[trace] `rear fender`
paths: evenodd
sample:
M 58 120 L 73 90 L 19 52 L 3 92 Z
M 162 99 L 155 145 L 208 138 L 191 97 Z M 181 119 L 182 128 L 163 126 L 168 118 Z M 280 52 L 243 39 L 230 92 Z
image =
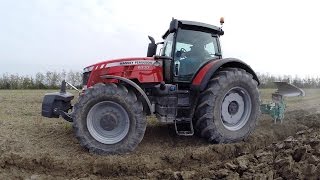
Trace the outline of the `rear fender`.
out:
M 143 104 L 144 103 L 146 103 L 148 107 L 145 112 L 149 115 L 153 113 L 152 106 L 150 101 L 148 97 L 144 91 L 142 90 L 140 86 L 131 80 L 123 77 L 111 75 L 104 75 L 100 77 L 103 79 L 116 79 L 126 83 L 132 87 L 140 93 L 144 100 Z
M 225 68 L 229 67 L 234 68 L 238 68 L 243 69 L 249 73 L 253 76 L 253 79 L 257 81 L 258 85 L 260 84 L 259 80 L 256 74 L 251 67 L 242 61 L 238 59 L 234 58 L 225 58 L 227 59 L 214 60 L 210 61 L 201 67 L 196 74 L 192 81 L 192 88 L 198 90 L 198 91 L 202 91 L 206 88 L 207 84 L 210 80 L 216 71 L 220 69 L 221 68 Z

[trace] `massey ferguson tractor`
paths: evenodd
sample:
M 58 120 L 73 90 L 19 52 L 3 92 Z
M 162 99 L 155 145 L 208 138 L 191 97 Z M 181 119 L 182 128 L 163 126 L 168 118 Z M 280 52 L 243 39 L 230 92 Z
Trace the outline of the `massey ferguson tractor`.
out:
M 103 61 L 84 68 L 83 75 L 83 88 L 76 103 L 72 106 L 71 101 L 74 97 L 71 93 L 66 92 L 66 82 L 62 81 L 61 92 L 45 94 L 42 106 L 42 116 L 50 118 L 57 118 L 61 117 L 73 123 L 74 132 L 81 145 L 90 151 L 99 154 L 119 154 L 133 151 L 142 140 L 147 126 L 146 116 L 154 115 L 161 123 L 174 124 L 175 130 L 178 135 L 186 136 L 197 135 L 213 143 L 229 143 L 243 140 L 254 130 L 260 111 L 260 102 L 258 89 L 259 81 L 254 71 L 243 61 L 233 58 L 223 58 L 219 39 L 224 33 L 221 27 L 198 22 L 173 19 L 170 24 L 169 28 L 162 37 L 164 42 L 155 43 L 154 39 L 149 36 L 151 42 L 148 47 L 147 57 L 127 58 Z M 162 48 L 158 48 L 159 53 L 157 55 L 157 48 L 161 44 Z M 220 19 L 221 25 L 224 19 Z

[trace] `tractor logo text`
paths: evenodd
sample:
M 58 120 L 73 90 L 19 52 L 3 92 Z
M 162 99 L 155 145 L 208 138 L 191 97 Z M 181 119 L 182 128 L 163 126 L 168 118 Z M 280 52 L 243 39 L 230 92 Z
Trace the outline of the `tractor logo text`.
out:
M 155 62 L 153 61 L 123 61 L 125 62 L 120 62 L 120 66 L 123 65 L 151 65 Z
M 108 67 L 123 66 L 127 66 L 140 65 L 155 66 L 162 66 L 162 63 L 158 61 L 143 61 L 140 60 L 136 61 L 129 61 L 117 62 L 105 64 L 107 65 L 104 67 Z
M 131 65 L 135 62 L 131 61 L 123 61 L 125 62 L 120 62 L 120 65 Z

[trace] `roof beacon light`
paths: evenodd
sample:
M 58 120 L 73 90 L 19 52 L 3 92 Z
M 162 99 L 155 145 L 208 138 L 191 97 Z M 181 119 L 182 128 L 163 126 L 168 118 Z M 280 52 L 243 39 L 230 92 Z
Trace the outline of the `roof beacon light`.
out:
M 221 27 L 224 23 L 224 17 L 220 17 L 220 21 Z
M 220 29 L 222 29 L 224 22 L 224 17 L 220 17 L 220 25 L 221 25 Z

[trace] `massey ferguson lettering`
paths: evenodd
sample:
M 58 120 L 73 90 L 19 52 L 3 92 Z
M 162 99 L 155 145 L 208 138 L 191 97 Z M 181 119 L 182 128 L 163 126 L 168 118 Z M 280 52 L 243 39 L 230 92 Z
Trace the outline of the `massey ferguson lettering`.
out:
M 120 62 L 120 66 L 123 65 L 151 65 L 155 62 L 153 61 L 123 61 L 125 62 Z
M 161 66 L 161 63 L 157 61 L 122 61 L 124 62 L 119 62 L 109 63 L 104 67 L 108 67 L 123 66 L 139 65 L 154 65 L 154 63 L 158 63 L 157 62 L 159 63 L 155 66 L 159 66 L 157 65 Z
M 126 61 L 124 62 L 120 62 L 119 66 L 120 65 L 132 65 L 133 63 L 133 61 Z
M 153 61 L 134 61 L 134 64 L 137 65 L 151 65 L 155 62 Z

